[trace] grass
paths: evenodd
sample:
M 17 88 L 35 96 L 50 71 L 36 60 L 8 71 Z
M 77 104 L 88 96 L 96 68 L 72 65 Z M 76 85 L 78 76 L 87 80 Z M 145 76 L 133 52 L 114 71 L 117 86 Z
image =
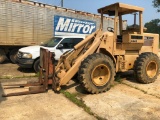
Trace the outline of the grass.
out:
M 123 84 L 130 87 L 138 90 L 144 93 L 145 94 L 147 94 L 147 91 L 141 89 L 135 86 L 130 85 L 126 83 L 122 82 L 122 84 Z
M 145 94 L 153 96 L 159 99 L 160 99 L 160 97 L 156 95 L 147 93 L 148 92 L 137 87 L 130 85 L 126 83 L 122 82 L 122 84 L 123 84 L 130 87 L 138 90 L 144 93 Z
M 138 90 L 144 93 L 145 94 L 147 94 L 155 97 L 159 99 L 160 99 L 160 97 L 156 95 L 152 94 L 150 94 L 146 91 L 139 88 L 135 86 L 133 86 L 124 82 L 123 81 L 123 80 L 120 75 L 116 75 L 115 77 L 115 81 L 121 84 L 123 84 L 130 87 Z
M 121 83 L 122 83 L 122 79 L 120 75 L 118 73 L 115 77 L 115 81 Z
M 67 91 L 61 90 L 60 92 L 68 99 L 78 106 L 82 108 L 83 108 L 84 111 L 91 115 L 95 117 L 99 120 L 105 120 L 105 119 L 92 112 L 91 110 L 84 102 L 81 98 L 78 98 L 76 92 L 75 94 L 71 94 L 71 93 Z
M 39 77 L 36 75 L 30 76 L 26 76 L 22 75 L 24 76 L 13 76 L 15 77 L 11 76 L 4 76 L 0 77 L 0 79 L 7 79 L 20 78 L 26 78 L 35 77 Z
M 36 75 L 29 75 L 27 76 L 23 74 L 23 76 L 4 76 L 0 77 L 0 79 L 7 79 L 20 78 L 26 78 L 35 77 L 39 77 L 39 72 L 37 73 L 34 74 Z

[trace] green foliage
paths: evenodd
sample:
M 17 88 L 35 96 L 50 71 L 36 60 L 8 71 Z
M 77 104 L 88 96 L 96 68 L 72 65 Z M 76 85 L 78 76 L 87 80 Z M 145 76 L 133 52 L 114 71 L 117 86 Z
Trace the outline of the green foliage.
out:
M 134 25 L 135 24 L 127 26 L 127 29 L 135 28 L 139 28 L 139 25 L 136 24 Z
M 119 82 L 120 84 L 122 82 L 122 78 L 121 78 L 120 74 L 117 74 L 115 77 L 115 81 Z
M 160 0 L 153 0 L 152 2 L 154 7 L 157 8 L 157 11 L 160 12 Z
M 92 114 L 90 108 L 86 106 L 82 100 L 81 99 L 77 99 L 75 94 L 72 94 L 66 91 L 61 90 L 61 94 L 62 92 L 65 96 L 66 97 L 78 106 L 84 108 L 85 111 L 91 114 Z
M 145 23 L 145 25 L 144 25 L 147 29 L 147 31 L 145 32 L 150 33 L 156 33 L 160 34 L 160 19 L 153 19 L 155 20 L 151 20 L 150 22 Z

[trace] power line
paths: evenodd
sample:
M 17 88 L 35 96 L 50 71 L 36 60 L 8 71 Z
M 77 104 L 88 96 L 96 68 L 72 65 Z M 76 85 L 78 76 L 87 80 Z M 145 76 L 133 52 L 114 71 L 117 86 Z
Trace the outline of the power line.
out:
M 61 0 L 61 7 L 63 7 L 63 0 Z
M 51 0 L 53 6 L 54 5 L 55 5 L 63 7 L 64 3 L 64 0 Z
M 63 7 L 63 0 L 60 0 L 59 4 L 57 5 Z

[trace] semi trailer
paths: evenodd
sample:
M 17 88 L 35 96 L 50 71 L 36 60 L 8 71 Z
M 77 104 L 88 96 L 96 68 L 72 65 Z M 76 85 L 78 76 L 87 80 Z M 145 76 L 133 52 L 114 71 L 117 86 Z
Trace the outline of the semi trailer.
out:
M 6 59 L 6 58 L 10 59 L 14 64 L 15 62 L 16 56 L 18 49 L 22 48 L 23 47 L 34 45 L 39 45 L 45 41 L 48 40 L 54 36 L 71 35 L 77 36 L 78 35 L 86 35 L 90 34 L 96 30 L 96 28 L 99 28 L 100 24 L 100 15 L 88 13 L 86 12 L 74 10 L 46 4 L 25 0 L 0 0 L 0 63 L 3 63 Z M 108 26 L 113 27 L 114 22 L 112 18 L 104 17 L 103 18 L 105 22 L 105 26 L 104 29 L 107 29 Z M 126 27 L 126 21 L 124 21 L 124 27 Z

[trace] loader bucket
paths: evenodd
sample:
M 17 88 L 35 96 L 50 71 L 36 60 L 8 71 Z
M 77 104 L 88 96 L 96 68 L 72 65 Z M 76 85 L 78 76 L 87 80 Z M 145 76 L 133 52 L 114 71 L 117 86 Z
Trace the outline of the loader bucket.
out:
M 48 91 L 48 85 L 51 84 L 52 84 L 53 91 L 54 90 L 56 89 L 56 85 L 58 84 L 54 78 L 54 71 L 55 69 L 54 60 L 55 62 L 54 57 L 54 53 L 49 52 L 47 49 L 45 49 L 41 48 L 40 51 L 40 69 L 39 80 L 36 82 L 29 82 L 25 84 L 16 84 L 2 85 L 3 89 L 13 89 L 12 91 L 17 88 L 21 88 L 21 89 L 25 87 L 28 87 L 28 90 L 27 91 L 19 92 L 14 92 L 1 95 L 4 97 L 15 96 L 30 94 L 34 94 L 46 92 Z

